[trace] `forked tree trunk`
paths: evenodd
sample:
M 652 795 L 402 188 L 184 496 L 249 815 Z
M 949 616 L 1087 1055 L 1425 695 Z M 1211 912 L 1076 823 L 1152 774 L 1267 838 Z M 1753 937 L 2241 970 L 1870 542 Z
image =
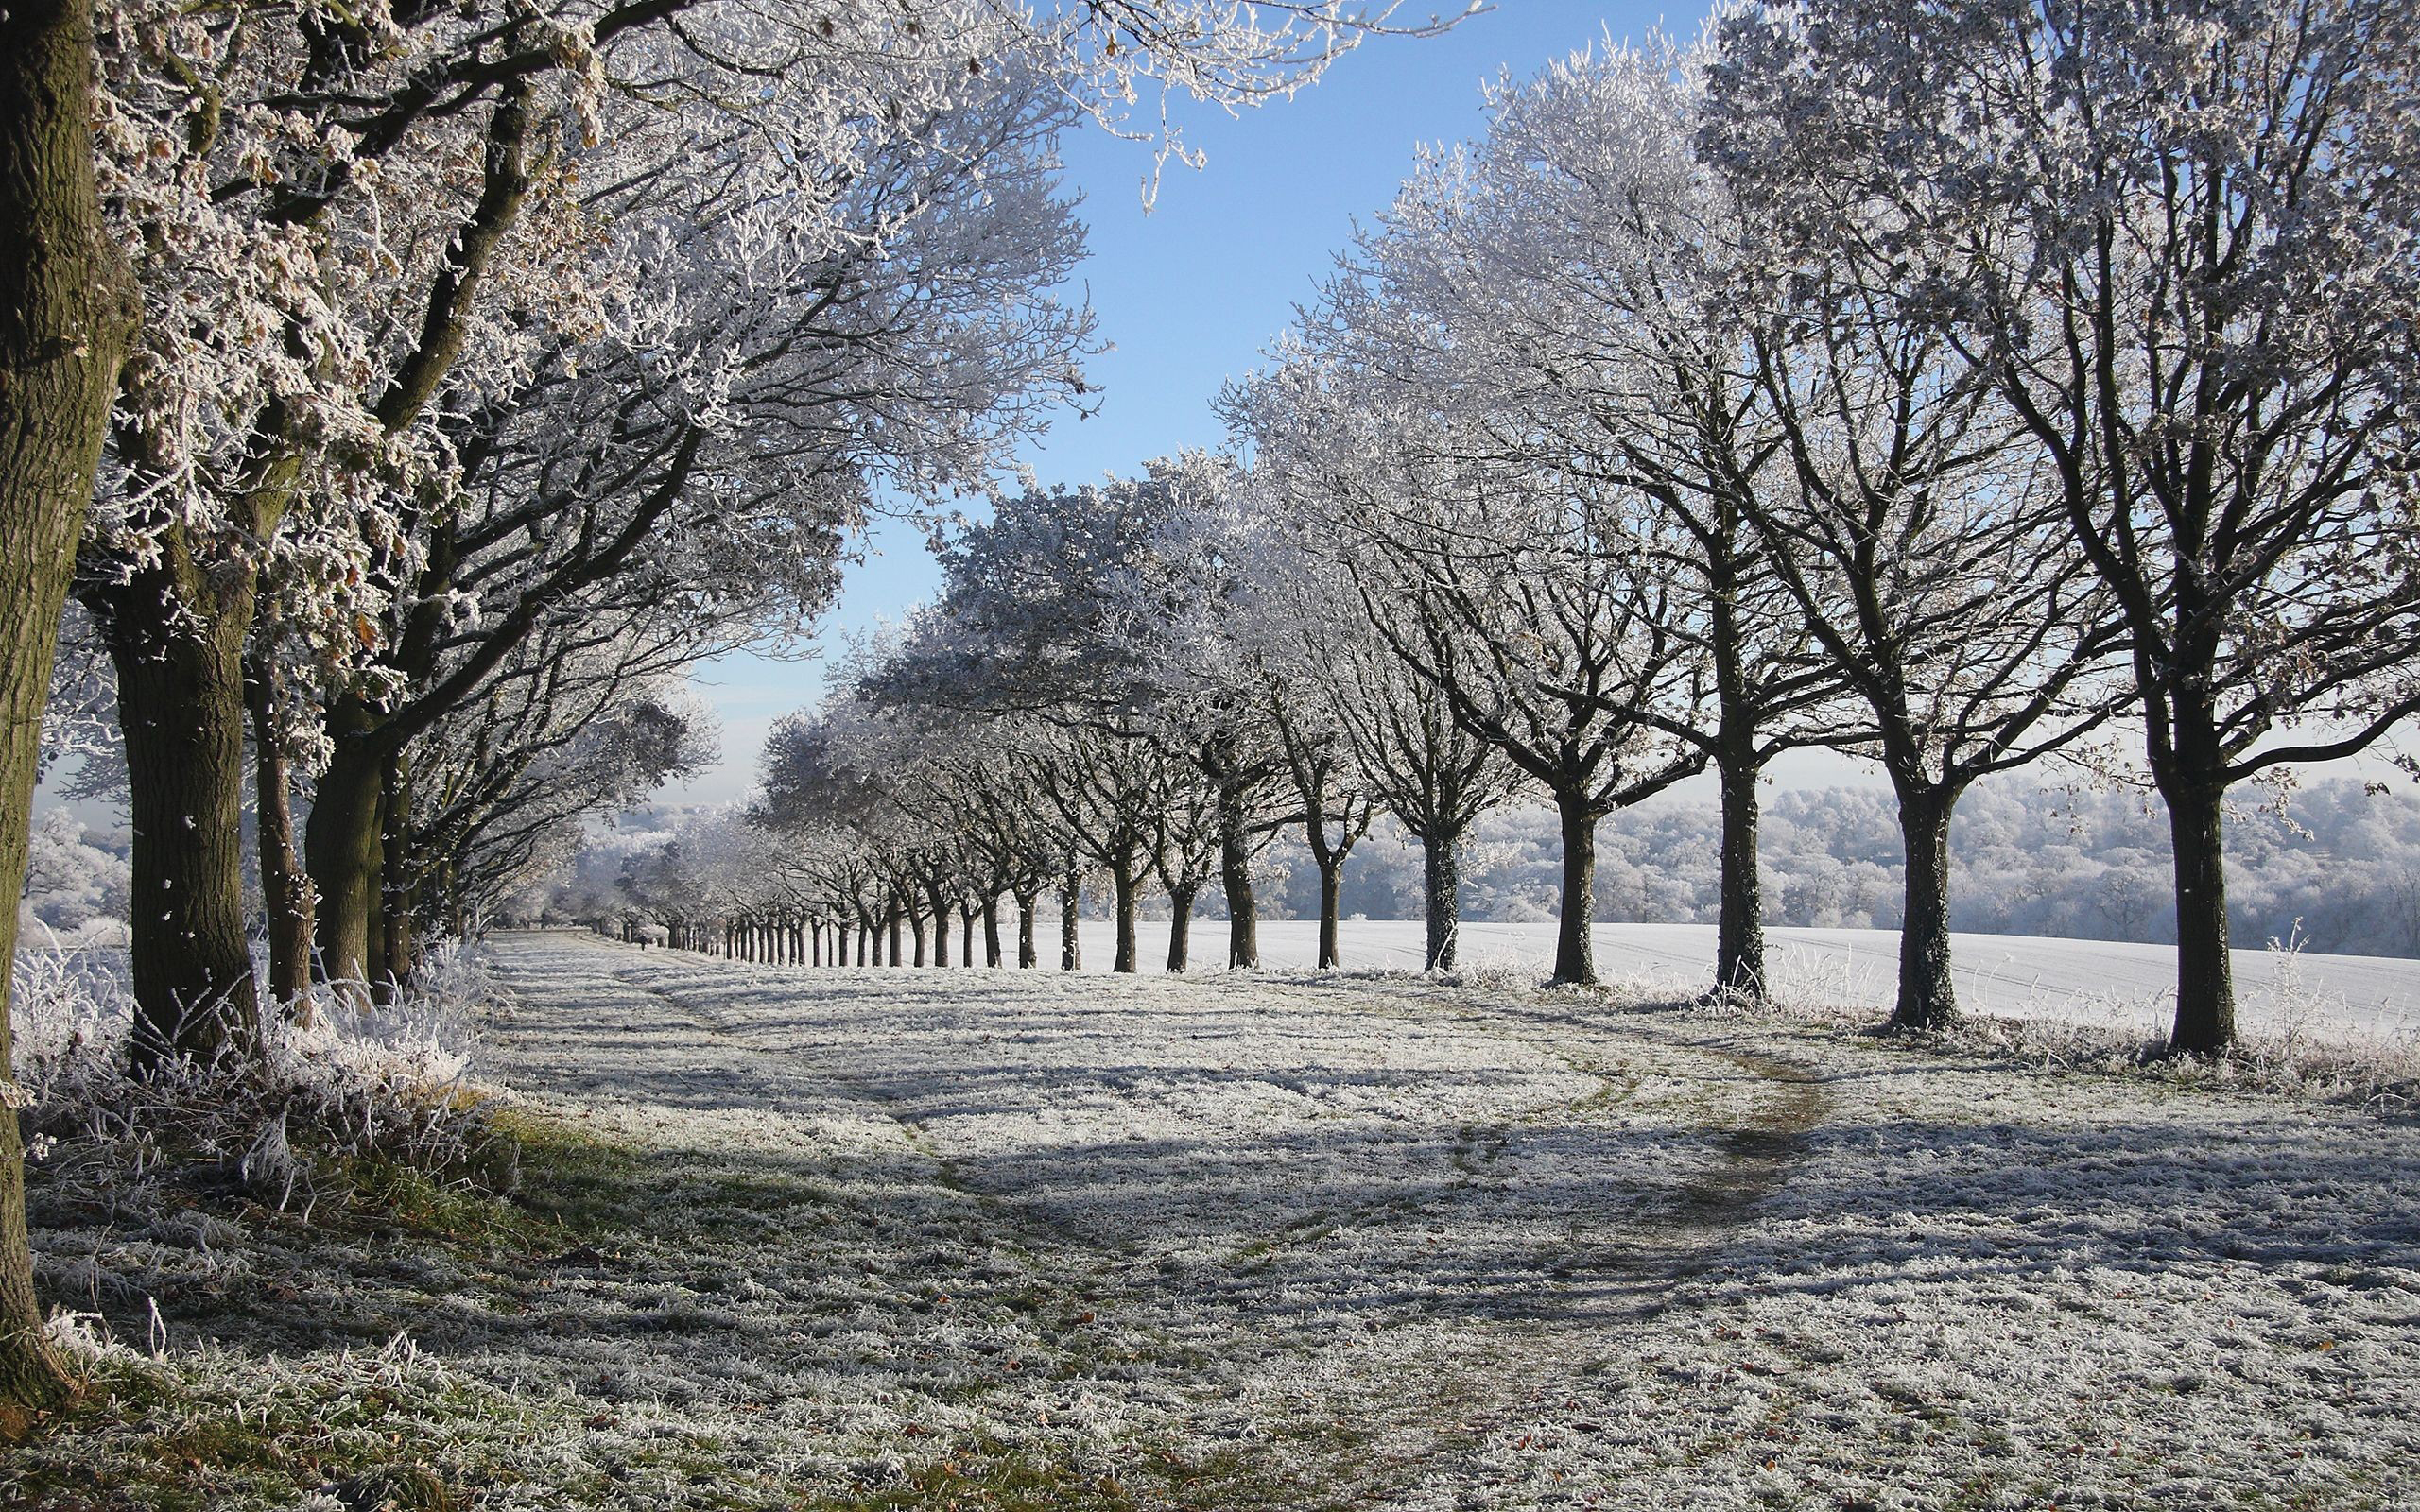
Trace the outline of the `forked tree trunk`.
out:
M 307 1027 L 315 1011 L 310 984 L 314 902 L 310 882 L 301 864 L 291 804 L 290 765 L 280 736 L 283 679 L 273 661 L 264 655 L 248 661 L 247 686 L 253 729 L 260 866 L 269 962 L 268 984 L 272 1004 Z
M 1341 858 L 1332 858 L 1319 863 L 1320 889 L 1320 912 L 1317 965 L 1321 970 L 1333 969 L 1340 965 L 1340 924 Z
M 1459 941 L 1459 859 L 1460 833 L 1440 830 L 1423 836 L 1426 934 L 1426 971 L 1451 970 L 1457 964 Z
M 26 1096 L 12 1077 L 7 963 L 13 960 L 29 834 L 30 806 L 59 625 L 119 375 L 141 309 L 130 273 L 100 222 L 89 127 L 92 112 L 93 8 L 61 0 L 13 0 L 0 10 L 0 221 L 11 245 L 0 257 L 0 1405 L 17 1411 L 45 1408 L 64 1399 L 69 1385 L 47 1338 L 33 1282 L 24 1200 L 24 1157 L 16 1111 Z
M 1187 970 L 1189 962 L 1189 928 L 1197 898 L 1197 888 L 1193 884 L 1170 889 L 1171 921 L 1169 941 L 1165 969 L 1171 973 L 1181 973 Z
M 1594 986 L 1598 979 L 1593 958 L 1593 928 L 1597 813 L 1584 798 L 1565 794 L 1557 796 L 1563 852 L 1563 882 L 1553 981 L 1557 985 Z
M 1729 741 L 1718 764 L 1721 803 L 1720 895 L 1715 994 L 1761 1001 L 1768 988 L 1758 851 L 1760 810 L 1758 789 L 1759 767 L 1751 746 Z
M 2237 1040 L 2236 1005 L 2233 991 L 2231 948 L 2223 861 L 2223 786 L 2178 784 L 2165 790 L 2171 829 L 2178 930 L 2178 999 L 2170 1047 L 2177 1054 L 2219 1055 Z
M 1949 928 L 1949 834 L 1957 790 L 1910 783 L 1900 787 L 1898 805 L 1906 868 L 1897 1000 L 1889 1024 L 1901 1030 L 1928 1031 L 1945 1027 L 1957 1018 Z
M 130 961 L 135 1014 L 129 1059 L 139 1073 L 185 1056 L 206 1060 L 223 1054 L 248 1055 L 258 1045 L 258 1000 L 244 916 L 240 819 L 244 782 L 243 740 L 246 718 L 239 626 L 250 624 L 250 608 L 233 607 L 204 627 L 180 611 L 171 574 L 181 562 L 171 563 L 91 593 L 116 674 L 128 777 L 131 844 Z

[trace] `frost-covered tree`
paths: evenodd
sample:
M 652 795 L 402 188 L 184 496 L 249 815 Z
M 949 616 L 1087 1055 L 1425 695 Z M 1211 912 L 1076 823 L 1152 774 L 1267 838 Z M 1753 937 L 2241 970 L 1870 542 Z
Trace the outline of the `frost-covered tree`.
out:
M 2179 923 L 2178 1051 L 2219 1052 L 2235 1039 L 2221 821 L 2229 790 L 2285 765 L 2356 752 L 2420 708 L 2412 674 L 2420 615 L 2411 435 L 2420 312 L 2420 15 L 2391 0 L 2291 0 L 2288 3 L 1940 0 L 1919 6 L 1822 0 L 1795 9 L 1737 16 L 1726 26 L 1712 153 L 1802 256 L 1893 287 L 1969 365 L 2037 449 L 2073 539 L 2123 617 L 2151 771 L 2169 812 Z
M 1554 979 L 1593 983 L 1594 829 L 1603 815 L 1649 797 L 1705 766 L 1704 748 L 1670 735 L 1679 715 L 1703 701 L 1701 646 L 1674 631 L 1676 583 L 1654 568 L 1660 522 L 1637 490 L 1569 466 L 1569 450 L 1534 432 L 1515 449 L 1423 365 L 1440 340 L 1437 325 L 1392 287 L 1384 263 L 1334 283 L 1304 349 L 1257 385 L 1248 421 L 1258 462 L 1351 576 L 1371 625 L 1395 656 L 1441 695 L 1454 719 L 1550 794 L 1562 816 L 1565 868 Z

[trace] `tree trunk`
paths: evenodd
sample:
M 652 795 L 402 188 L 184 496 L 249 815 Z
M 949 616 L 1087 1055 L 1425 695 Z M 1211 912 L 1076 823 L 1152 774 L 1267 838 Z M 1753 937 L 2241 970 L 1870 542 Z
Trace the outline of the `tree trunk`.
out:
M 1759 769 L 1751 739 L 1725 741 L 1718 764 L 1721 801 L 1720 902 L 1714 993 L 1718 996 L 1763 1001 L 1768 988 L 1758 850 L 1759 807 Z
M 1558 985 L 1594 986 L 1598 980 L 1593 958 L 1593 928 L 1597 813 L 1592 804 L 1575 795 L 1557 796 L 1563 851 L 1563 880 L 1556 958 L 1552 981 Z
M 903 916 L 905 910 L 894 904 L 888 922 L 889 937 L 889 964 L 893 967 L 905 966 L 904 938 L 905 921 Z
M 971 968 L 976 964 L 974 956 L 974 936 L 977 920 L 977 910 L 961 901 L 959 908 L 959 933 L 960 948 L 958 959 L 961 968 Z
M 1061 923 L 1061 970 L 1075 972 L 1081 968 L 1080 926 L 1080 877 L 1071 868 L 1064 878 L 1062 890 Z
M 1139 879 L 1130 866 L 1112 867 L 1115 925 L 1115 945 L 1113 971 L 1121 973 L 1134 973 L 1138 969 L 1137 917 Z
M 1170 888 L 1171 924 L 1166 969 L 1172 973 L 1181 973 L 1187 970 L 1189 952 L 1189 928 L 1197 896 L 1195 886 L 1186 885 L 1181 888 Z
M 2177 1054 L 2219 1055 L 2236 1042 L 2237 1029 L 2223 856 L 2222 816 L 2224 787 L 2213 784 L 2190 785 L 2179 783 L 2164 792 L 2170 818 L 2178 929 L 2178 994 L 2170 1048 Z
M 382 764 L 380 782 L 380 865 L 375 896 L 379 912 L 373 995 L 380 1003 L 393 1005 L 402 1002 L 420 959 L 416 913 L 420 899 L 419 857 L 409 836 L 412 793 L 408 753 L 391 750 Z
M 65 1399 L 69 1384 L 49 1345 L 33 1283 L 24 1202 L 24 1159 L 16 1108 L 24 1096 L 11 1073 L 8 963 L 13 960 L 41 733 L 60 621 L 117 381 L 141 309 L 128 269 L 100 223 L 90 138 L 93 43 L 91 7 L 59 0 L 16 0 L 0 10 L 0 226 L 6 226 L 13 249 L 0 258 L 0 893 L 9 902 L 0 912 L 0 1405 L 22 1410 L 47 1408 Z
M 1426 934 L 1426 971 L 1449 971 L 1457 964 L 1459 940 L 1459 832 L 1437 831 L 1423 836 Z
M 933 910 L 933 933 L 932 964 L 935 968 L 946 968 L 950 963 L 950 935 L 951 910 L 949 902 L 939 887 L 930 888 L 929 896 Z
M 246 683 L 253 728 L 260 865 L 269 958 L 268 983 L 272 1003 L 307 1027 L 315 1007 L 310 990 L 314 901 L 310 882 L 301 864 L 292 812 L 290 766 L 280 737 L 283 679 L 272 659 L 262 656 L 248 660 Z
M 1322 970 L 1334 969 L 1340 964 L 1340 922 L 1341 857 L 1335 857 L 1319 863 L 1320 887 L 1320 911 L 1317 967 Z
M 139 571 L 131 581 L 93 592 L 115 671 L 130 790 L 131 848 L 130 964 L 136 1012 L 129 1059 L 141 1072 L 184 1055 L 206 1060 L 224 1052 L 246 1054 L 258 1044 L 258 1002 L 243 906 L 241 833 L 245 707 L 239 630 L 225 622 L 250 623 L 248 609 L 197 627 L 181 610 L 167 569 Z
M 1231 780 L 1221 782 L 1219 798 L 1220 843 L 1220 879 L 1229 915 L 1229 969 L 1258 969 L 1260 962 L 1257 939 L 1256 902 L 1251 869 L 1251 858 L 1241 787 Z
M 926 928 L 924 915 L 911 906 L 907 909 L 907 924 L 912 935 L 913 951 L 911 965 L 920 968 L 926 966 Z
M 304 861 L 317 896 L 316 926 L 320 980 L 356 1000 L 366 995 L 372 965 L 371 933 L 380 877 L 379 792 L 383 763 L 373 749 L 340 728 L 350 718 L 359 718 L 341 701 L 330 713 L 334 743 L 329 763 L 314 784 L 311 808 L 304 829 Z
M 991 968 L 999 968 L 1004 964 L 1005 956 L 1000 914 L 1000 895 L 995 893 L 986 897 L 982 912 L 985 945 L 985 964 Z
M 1929 1031 L 1945 1027 L 1957 1018 L 1949 931 L 1949 833 L 1957 791 L 1905 783 L 1899 792 L 1899 814 L 1906 865 L 1906 886 L 1902 923 L 1897 1002 L 1889 1024 L 1899 1030 Z
M 1038 964 L 1038 952 L 1035 935 L 1037 893 L 1021 891 L 1014 894 L 1017 915 L 1017 967 L 1022 970 L 1034 969 Z

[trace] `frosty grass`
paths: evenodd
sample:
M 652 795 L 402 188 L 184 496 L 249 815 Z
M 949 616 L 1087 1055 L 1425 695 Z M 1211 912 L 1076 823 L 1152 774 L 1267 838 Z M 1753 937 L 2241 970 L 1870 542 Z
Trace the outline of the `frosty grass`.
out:
M 2420 1505 L 2420 1127 L 2406 1116 L 1884 1046 L 1830 1029 L 1562 992 L 1364 977 L 1097 978 L 1044 972 L 765 970 L 551 934 L 498 939 L 490 967 L 505 996 L 476 1071 L 536 1132 L 527 1202 L 557 1227 L 459 1240 L 320 1224 L 41 1210 L 36 1239 L 45 1295 L 96 1315 L 61 1324 L 102 1381 L 168 1383 L 140 1418 L 43 1438 L 0 1482 L 181 1454 L 210 1505 L 371 1506 L 406 1482 L 353 1472 L 386 1462 L 475 1507 L 2243 1507 L 2390 1508 Z

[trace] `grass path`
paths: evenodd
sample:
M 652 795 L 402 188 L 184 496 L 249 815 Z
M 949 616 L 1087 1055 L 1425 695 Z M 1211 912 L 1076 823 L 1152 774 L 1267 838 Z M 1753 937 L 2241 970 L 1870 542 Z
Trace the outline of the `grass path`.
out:
M 2405 1507 L 2420 1499 L 2420 1129 L 2346 1110 L 1971 1061 L 1829 1033 L 1565 993 L 1454 988 L 1408 978 L 1096 978 L 1052 973 L 772 971 L 553 935 L 497 940 L 492 969 L 507 993 L 482 1058 L 532 1141 L 519 1211 L 453 1237 L 270 1224 L 214 1233 L 211 1269 L 153 1263 L 143 1291 L 93 1289 L 120 1333 L 137 1336 L 154 1297 L 188 1384 L 243 1420 L 268 1396 L 432 1474 L 463 1504 L 483 1507 L 1133 1508 Z M 296 1456 L 301 1427 L 241 1475 L 196 1453 L 191 1505 L 374 1505 Z M 45 1283 L 175 1249 L 104 1217 L 49 1213 Z M 154 1425 L 142 1443 L 63 1435 L 51 1458 L 130 1456 L 174 1436 Z

